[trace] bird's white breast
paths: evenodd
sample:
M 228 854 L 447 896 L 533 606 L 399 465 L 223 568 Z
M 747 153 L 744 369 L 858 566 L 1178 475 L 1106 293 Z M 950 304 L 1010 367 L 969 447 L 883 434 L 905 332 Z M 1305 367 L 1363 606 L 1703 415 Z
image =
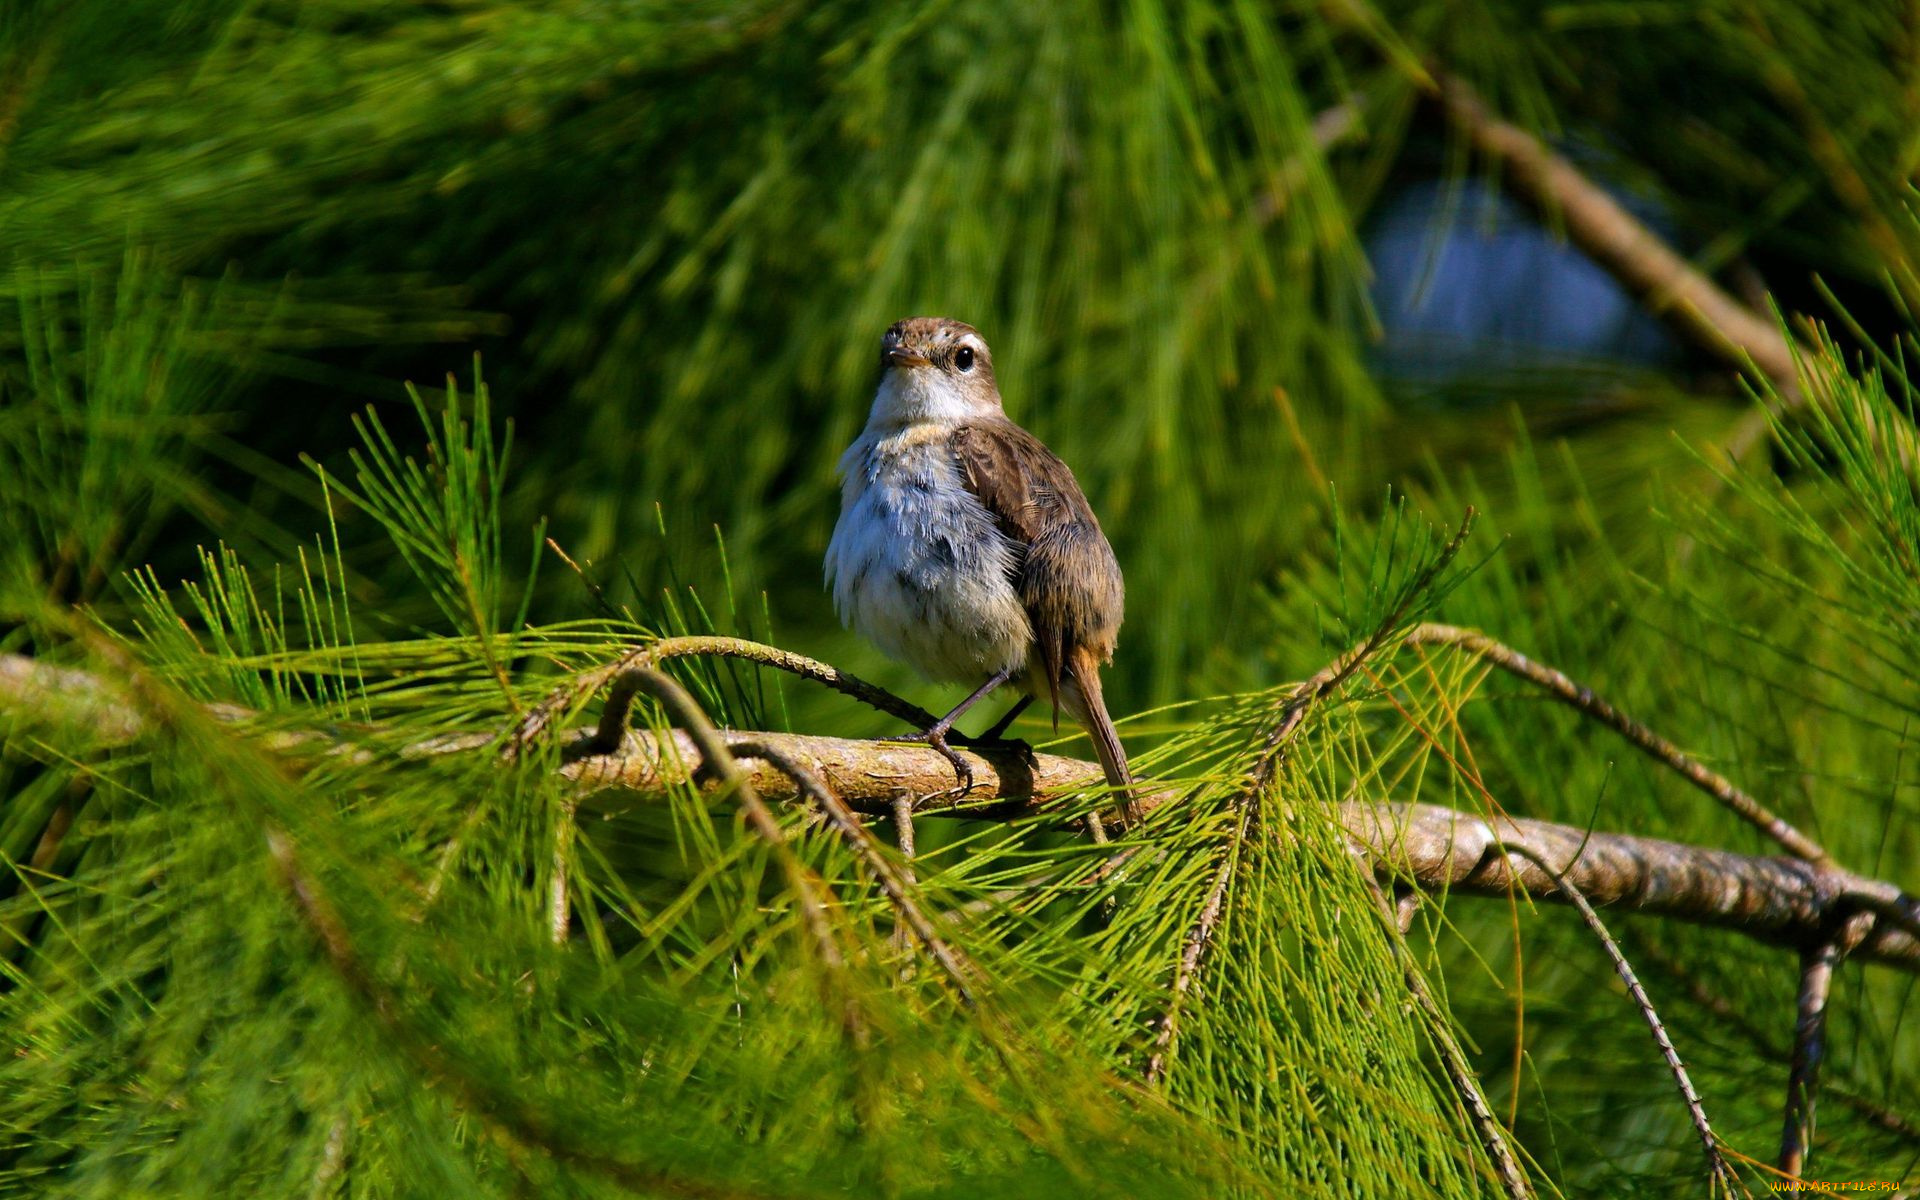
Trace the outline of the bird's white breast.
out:
M 826 556 L 826 576 L 842 621 L 934 680 L 978 684 L 1002 669 L 1023 667 L 1032 643 L 1031 624 L 1011 581 L 1017 550 L 996 527 L 993 517 L 963 485 L 944 427 L 916 423 L 903 429 L 867 430 L 841 458 L 842 510 Z

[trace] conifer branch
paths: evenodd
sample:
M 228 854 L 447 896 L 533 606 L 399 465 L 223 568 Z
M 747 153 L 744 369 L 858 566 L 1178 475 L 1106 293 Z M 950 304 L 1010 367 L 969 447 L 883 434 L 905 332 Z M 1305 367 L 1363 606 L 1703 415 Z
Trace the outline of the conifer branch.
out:
M 1469 505 L 1459 527 L 1437 555 L 1421 571 L 1365 640 L 1321 669 L 1290 692 L 1243 789 L 1234 800 L 1234 830 L 1194 927 L 1184 940 L 1168 1008 L 1158 1021 L 1154 1048 L 1145 1071 L 1149 1085 L 1162 1080 L 1177 1034 L 1180 1007 L 1190 990 L 1224 909 L 1236 864 L 1267 789 L 1310 710 L 1321 699 L 1335 690 L 1388 641 L 1410 606 L 1430 587 L 1464 544 L 1477 514 Z
M 1753 311 L 1688 262 L 1601 186 L 1534 134 L 1497 116 L 1470 84 L 1448 72 L 1430 66 L 1424 83 L 1447 118 L 1478 151 L 1502 167 L 1509 187 L 1563 228 L 1570 240 L 1685 337 L 1772 387 L 1791 407 L 1801 402 L 1795 349 L 1773 320 Z
M 902 923 L 909 928 L 950 980 L 959 998 L 969 1006 L 977 1002 L 972 982 L 979 974 L 938 932 L 914 899 L 911 882 L 893 867 L 856 814 L 819 776 L 786 751 L 756 741 L 733 741 L 731 751 L 735 757 L 766 760 L 788 777 L 806 798 L 817 804 L 895 909 Z M 904 853 L 911 853 L 911 835 L 907 835 Z M 897 805 L 889 815 L 899 814 Z M 904 828 L 911 830 L 910 817 Z
M 1525 857 L 1554 878 L 1562 893 L 1573 905 L 1606 950 L 1619 976 L 1642 1015 L 1678 1087 L 1707 1159 L 1710 1181 L 1710 1194 L 1732 1195 L 1739 1185 L 1718 1145 L 1698 1093 L 1662 1021 L 1630 963 L 1590 903 L 1546 858 L 1530 848 L 1520 847 L 1511 851 Z
M 642 1166 L 581 1149 L 540 1114 L 466 1071 L 433 1038 L 422 1035 L 404 1016 L 401 1003 L 366 966 L 344 924 L 285 831 L 270 827 L 267 832 L 268 852 L 302 920 L 343 983 L 368 1006 L 380 1024 L 429 1078 L 447 1089 L 463 1109 L 476 1115 L 508 1148 L 528 1145 L 560 1162 L 591 1171 L 637 1191 L 703 1200 L 751 1200 L 752 1194 L 719 1185 L 667 1175 Z
M 1557 670 L 1534 661 L 1478 631 L 1437 623 L 1423 623 L 1410 630 L 1405 641 L 1413 645 L 1446 645 L 1462 649 L 1511 674 L 1538 685 L 1559 700 L 1616 731 L 1641 750 L 1667 766 L 1798 857 L 1818 864 L 1831 862 L 1826 850 L 1749 794 L 1681 751 L 1677 746 L 1619 710 L 1591 690 Z
M 1248 813 L 1242 807 L 1232 836 L 1209 888 L 1198 920 L 1185 938 L 1167 1010 L 1158 1021 L 1155 1040 L 1144 1074 L 1148 1085 L 1156 1085 L 1164 1079 L 1167 1065 L 1176 1046 L 1180 1012 L 1223 911 L 1229 888 L 1239 860 L 1249 821 Z
M 1807 861 L 1757 856 L 1523 818 L 1485 818 L 1434 805 L 1349 801 L 1338 816 L 1379 877 L 1429 893 L 1510 899 L 1515 894 L 1564 903 L 1554 878 L 1509 861 L 1498 846 L 1539 846 L 1592 903 L 1737 931 L 1762 942 L 1796 948 L 1815 943 L 1845 917 L 1864 909 L 1883 917 L 1850 957 L 1920 974 L 1920 941 L 1911 930 L 1918 902 L 1890 883 Z M 1064 798 L 1096 783 L 1097 763 L 1043 753 L 1023 755 L 993 747 L 964 749 L 977 784 L 965 800 L 950 794 L 951 766 L 936 753 L 915 744 L 762 731 L 729 735 L 715 733 L 723 752 L 728 736 L 782 751 L 807 767 L 859 814 L 890 815 L 901 795 L 915 796 L 913 815 L 1001 821 L 1055 817 Z M 591 753 L 597 734 L 584 731 L 563 744 L 562 774 L 583 790 L 582 802 L 604 812 L 655 801 L 688 782 L 716 791 L 718 780 L 700 769 L 707 758 L 692 733 L 631 730 L 612 751 Z M 97 676 L 0 654 L 0 709 L 86 726 L 107 745 L 134 740 L 149 726 Z M 805 798 L 793 780 L 768 761 L 751 760 L 734 766 L 756 795 L 775 803 L 800 803 Z M 266 739 L 278 753 L 313 753 L 316 747 L 338 748 L 324 736 L 278 733 Z M 488 735 L 448 735 L 418 750 L 421 755 L 469 752 L 491 744 Z M 1185 795 L 1177 789 L 1142 790 L 1142 806 L 1150 814 Z M 248 716 L 233 706 L 214 705 L 208 713 L 224 723 L 243 723 Z
M 1259 805 L 1313 706 L 1336 689 L 1389 641 L 1410 607 L 1427 591 L 1464 544 L 1477 513 L 1469 506 L 1458 529 L 1434 559 L 1425 566 L 1367 638 L 1292 690 L 1234 806 L 1237 818 L 1234 831 L 1196 923 L 1185 939 L 1167 1012 L 1160 1019 L 1146 1073 L 1149 1085 L 1161 1081 L 1177 1038 L 1181 1006 L 1191 990 L 1225 909 L 1238 861 L 1259 814 Z M 1401 962 L 1404 982 L 1424 1013 L 1449 1078 L 1510 1200 L 1528 1200 L 1536 1194 L 1518 1162 L 1445 1015 L 1399 937 L 1391 937 L 1390 949 Z M 1377 881 L 1368 875 L 1365 883 L 1391 920 L 1398 921 Z
M 1524 818 L 1484 818 L 1441 806 L 1350 801 L 1337 814 L 1378 875 L 1428 893 L 1509 899 L 1516 894 L 1567 904 L 1552 876 L 1505 859 L 1498 846 L 1533 845 L 1563 864 L 1564 875 L 1596 904 L 1729 929 L 1767 943 L 1796 948 L 1820 937 L 1841 915 L 1861 910 L 1897 915 L 1915 902 L 1890 883 L 1790 858 L 1764 857 Z M 900 791 L 933 794 L 947 788 L 952 769 L 939 755 L 914 745 L 755 731 L 750 739 L 783 747 L 810 764 L 856 812 L 886 815 Z M 976 788 L 965 803 L 942 797 L 914 809 L 921 816 L 1001 821 L 1050 817 L 1068 795 L 1098 782 L 1098 764 L 1041 753 L 1026 761 L 963 750 L 976 772 Z M 685 764 L 699 761 L 692 742 L 676 736 L 663 746 L 651 733 L 636 731 L 612 755 L 579 758 L 562 771 L 598 795 L 588 802 L 612 811 L 630 803 L 649 803 L 690 779 Z M 1853 957 L 1920 973 L 1920 941 L 1895 921 L 1879 923 Z M 797 802 L 800 793 L 779 771 L 746 765 L 761 794 L 776 802 Z M 1184 794 L 1164 788 L 1141 796 L 1149 814 Z
M 1815 1104 L 1826 1047 L 1826 1010 L 1835 969 L 1865 937 L 1874 925 L 1874 914 L 1860 911 L 1847 918 L 1834 936 L 1803 952 L 1794 1037 L 1778 1168 L 1790 1177 L 1802 1175 L 1814 1130 Z
M 256 812 L 269 860 L 291 899 L 293 910 L 346 990 L 366 1007 L 387 1037 L 430 1082 L 488 1130 L 511 1158 L 522 1148 L 534 1148 L 556 1162 L 599 1175 L 633 1191 L 699 1200 L 767 1200 L 722 1184 L 682 1177 L 582 1147 L 569 1132 L 512 1092 L 480 1077 L 443 1044 L 409 1017 L 404 1000 L 373 970 L 290 832 L 269 812 Z M 82 711 L 106 712 L 112 730 L 159 734 L 186 750 L 204 749 L 208 743 L 196 738 L 200 722 L 233 723 L 239 710 L 229 706 L 192 705 L 147 672 L 122 647 L 91 631 L 81 632 L 89 648 L 114 667 L 124 692 L 112 689 L 103 677 L 61 669 L 54 678 L 75 690 Z M 32 660 L 0 655 L 0 711 L 5 709 L 22 681 L 44 696 L 48 680 L 34 675 Z M 234 743 L 266 759 L 279 752 L 270 744 Z M 233 773 L 234 765 L 215 755 L 206 756 L 218 774 Z

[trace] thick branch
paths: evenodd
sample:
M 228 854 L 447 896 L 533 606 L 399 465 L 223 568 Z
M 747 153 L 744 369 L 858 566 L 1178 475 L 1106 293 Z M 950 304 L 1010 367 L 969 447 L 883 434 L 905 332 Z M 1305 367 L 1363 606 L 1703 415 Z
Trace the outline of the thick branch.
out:
M 1736 930 L 1767 943 L 1799 948 L 1826 936 L 1834 920 L 1862 908 L 1880 911 L 1901 901 L 1893 885 L 1795 859 L 1762 857 L 1527 819 L 1490 820 L 1439 806 L 1357 802 L 1343 804 L 1340 818 L 1379 876 L 1423 890 L 1507 899 L 1518 893 L 1555 903 L 1570 903 L 1547 872 L 1502 850 L 1522 845 L 1560 868 L 1561 874 L 1595 905 Z M 755 732 L 733 736 L 776 747 L 826 781 L 856 812 L 889 815 L 896 795 L 938 793 L 950 784 L 951 768 L 937 753 L 919 746 L 852 739 Z M 963 750 L 976 772 L 976 787 L 965 804 L 937 795 L 916 805 L 916 815 L 1004 820 L 1043 814 L 1068 791 L 1097 784 L 1101 771 L 1096 763 L 1037 753 L 1031 762 Z M 581 757 L 562 769 L 598 794 L 591 802 L 602 809 L 657 798 L 669 787 L 684 783 L 701 759 L 688 738 L 676 734 L 665 748 L 648 732 L 631 732 L 613 755 Z M 1851 957 L 1920 973 L 1920 940 L 1884 921 Z M 772 765 L 748 761 L 740 765 L 768 802 L 802 803 L 798 787 Z M 1177 794 L 1164 791 L 1142 797 L 1148 808 L 1178 802 Z
M 1889 884 L 1795 859 L 1754 856 L 1631 835 L 1592 832 L 1574 826 L 1522 818 L 1487 819 L 1434 805 L 1348 803 L 1342 806 L 1342 820 L 1381 876 L 1411 883 L 1422 890 L 1504 898 L 1518 893 L 1553 903 L 1570 903 L 1550 873 L 1508 850 L 1558 865 L 1559 874 L 1596 906 L 1726 928 L 1772 944 L 1800 948 L 1829 935 L 1834 920 L 1860 910 L 1880 911 L 1900 896 Z M 1853 955 L 1920 973 L 1920 939 L 1883 921 Z
M 1515 893 L 1563 903 L 1549 874 L 1501 853 L 1501 844 L 1535 848 L 1595 905 L 1732 929 L 1762 941 L 1798 949 L 1819 944 L 1840 921 L 1863 909 L 1887 916 L 1849 957 L 1920 973 L 1920 941 L 1907 930 L 1914 902 L 1891 884 L 1805 861 L 1754 856 L 1524 819 L 1487 820 L 1438 806 L 1349 802 L 1342 810 L 1342 822 L 1381 878 L 1423 890 L 1510 899 Z M 767 746 L 819 778 L 857 812 L 890 816 L 900 796 L 912 796 L 915 815 L 1004 820 L 1041 815 L 1069 793 L 1098 783 L 1097 763 L 1047 754 L 960 750 L 974 770 L 977 785 L 964 803 L 949 795 L 952 769 L 935 751 L 911 744 L 766 732 L 725 735 Z M 602 811 L 662 797 L 668 788 L 685 784 L 704 759 L 690 734 L 674 730 L 664 746 L 651 732 L 629 731 L 609 754 L 582 753 L 595 734 L 575 734 L 561 771 L 584 789 L 583 801 Z M 149 724 L 97 676 L 52 667 L 18 656 L 0 655 L 0 708 L 89 726 L 107 742 L 131 741 Z M 770 803 L 804 803 L 795 781 L 769 761 L 750 759 L 736 764 L 744 780 Z M 454 735 L 420 753 L 469 751 L 489 744 L 489 737 Z M 277 734 L 268 740 L 306 750 L 326 736 Z M 1181 792 L 1163 790 L 1140 797 L 1146 809 L 1180 801 Z M 241 724 L 250 716 L 228 706 L 209 706 L 215 719 Z

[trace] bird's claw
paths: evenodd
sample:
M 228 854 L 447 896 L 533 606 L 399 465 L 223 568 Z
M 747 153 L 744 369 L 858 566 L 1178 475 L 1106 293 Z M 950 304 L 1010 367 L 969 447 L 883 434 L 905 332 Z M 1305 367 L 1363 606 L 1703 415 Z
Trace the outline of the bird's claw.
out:
M 899 741 L 923 744 L 941 754 L 954 768 L 958 785 L 952 794 L 963 800 L 974 787 L 974 776 L 971 767 L 950 745 L 945 731 L 936 728 L 901 737 Z

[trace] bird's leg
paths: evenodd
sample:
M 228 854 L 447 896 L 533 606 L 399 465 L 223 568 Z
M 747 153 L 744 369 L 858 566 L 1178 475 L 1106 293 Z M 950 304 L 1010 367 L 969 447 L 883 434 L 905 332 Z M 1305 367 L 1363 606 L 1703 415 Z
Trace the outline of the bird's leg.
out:
M 1034 697 L 1029 694 L 1023 696 L 986 732 L 977 736 L 956 735 L 962 744 L 977 749 L 990 749 L 1016 754 L 1031 770 L 1037 763 L 1033 747 L 1023 739 L 1005 737 L 1006 731 L 1018 717 L 1033 701 Z
M 1010 678 L 1016 669 L 1010 667 L 995 674 L 925 731 L 897 739 L 901 741 L 924 743 L 942 754 L 954 768 L 959 785 L 959 793 L 963 798 L 973 787 L 973 776 L 971 768 L 948 744 L 947 737 L 956 721 L 973 706 Z

